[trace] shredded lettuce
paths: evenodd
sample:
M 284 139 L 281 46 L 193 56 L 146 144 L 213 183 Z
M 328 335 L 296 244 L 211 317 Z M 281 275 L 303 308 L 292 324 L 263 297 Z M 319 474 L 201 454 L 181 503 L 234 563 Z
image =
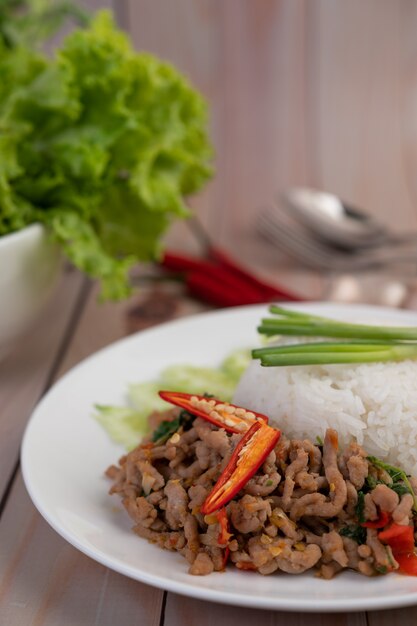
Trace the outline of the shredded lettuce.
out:
M 114 441 L 121 444 L 128 449 L 133 448 L 139 437 L 144 435 L 147 431 L 146 416 L 141 412 L 128 407 L 120 407 L 101 405 L 95 405 L 96 412 L 95 416 L 98 421 L 103 427 Z
M 165 410 L 169 405 L 158 396 L 158 390 L 178 391 L 187 393 L 204 394 L 206 391 L 224 401 L 230 401 L 241 376 L 251 361 L 250 350 L 238 350 L 229 355 L 218 368 L 198 367 L 187 365 L 178 365 L 169 367 L 162 371 L 158 379 L 150 382 L 130 384 L 127 390 L 127 406 L 120 406 L 96 405 L 95 417 L 113 440 L 129 449 L 135 447 L 143 436 L 148 433 L 148 417 L 151 412 Z
M 103 298 L 119 299 L 130 293 L 128 273 L 134 262 L 156 260 L 161 252 L 161 237 L 173 220 L 189 215 L 184 197 L 198 190 L 211 175 L 210 163 L 212 152 L 207 133 L 206 105 L 203 99 L 177 70 L 149 54 L 135 52 L 126 36 L 116 28 L 110 13 L 103 10 L 96 15 L 88 28 L 76 30 L 67 37 L 55 56 L 51 59 L 14 39 L 13 47 L 0 31 L 0 236 L 20 229 L 36 221 L 46 225 L 69 259 L 84 272 L 101 280 Z

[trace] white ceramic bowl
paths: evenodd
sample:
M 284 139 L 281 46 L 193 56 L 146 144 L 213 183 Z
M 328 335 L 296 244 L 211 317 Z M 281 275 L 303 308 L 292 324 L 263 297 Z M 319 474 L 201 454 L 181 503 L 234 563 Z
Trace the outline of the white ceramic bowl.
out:
M 59 249 L 49 238 L 43 226 L 39 224 L 34 224 L 14 233 L 0 237 L 0 358 L 8 351 L 16 338 L 32 324 L 43 308 L 51 294 L 56 282 L 60 270 L 61 260 Z

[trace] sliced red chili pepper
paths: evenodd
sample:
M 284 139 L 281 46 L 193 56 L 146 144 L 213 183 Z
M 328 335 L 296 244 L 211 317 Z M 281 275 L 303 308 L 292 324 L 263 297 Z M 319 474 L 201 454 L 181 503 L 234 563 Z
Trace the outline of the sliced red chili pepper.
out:
M 399 571 L 404 574 L 417 576 L 417 557 L 413 550 L 415 549 L 413 528 L 410 526 L 406 526 L 393 523 L 390 527 L 385 530 L 378 533 L 378 538 L 381 542 L 390 546 L 394 557 L 399 565 Z
M 209 256 L 219 263 L 219 264 L 233 272 L 238 276 L 255 286 L 263 292 L 265 300 L 282 299 L 296 301 L 301 301 L 303 299 L 287 289 L 275 287 L 259 279 L 237 263 L 226 253 L 218 248 L 210 247 Z
M 190 273 L 186 281 L 190 292 L 212 303 L 222 306 L 232 306 L 237 304 L 262 302 L 274 300 L 289 300 L 298 301 L 303 299 L 285 288 L 277 287 L 259 279 L 247 270 L 241 266 L 222 250 L 209 246 L 209 259 L 201 258 L 174 252 L 166 251 L 161 262 L 165 268 L 174 272 Z
M 417 556 L 413 553 L 408 554 L 394 554 L 395 559 L 399 565 L 399 572 L 409 575 L 413 576 L 417 576 Z
M 281 434 L 279 430 L 270 427 L 262 421 L 258 421 L 253 424 L 243 437 L 235 449 L 228 464 L 215 485 L 213 489 L 206 499 L 201 508 L 202 514 L 209 514 L 224 506 L 233 498 L 255 473 L 271 451 L 275 446 Z
M 396 556 L 400 554 L 409 554 L 414 552 L 414 537 L 413 528 L 410 526 L 405 526 L 394 523 L 388 528 L 378 533 L 378 538 L 381 542 L 389 545 Z
M 254 304 L 264 302 L 268 300 L 263 290 L 243 277 L 226 267 L 209 260 L 201 259 L 170 253 L 166 253 L 162 263 L 165 268 L 175 272 L 184 272 L 186 285 L 191 293 L 212 304 L 223 306 L 235 306 L 243 304 Z
M 229 532 L 229 522 L 225 508 L 221 508 L 217 513 L 217 517 L 220 528 L 220 531 L 218 537 L 218 543 L 225 546 L 233 535 L 233 534 Z
M 226 546 L 224 550 L 222 565 L 225 570 L 229 558 L 230 550 L 227 544 L 233 535 L 229 531 L 229 522 L 225 508 L 221 508 L 217 513 L 217 517 L 220 527 L 220 531 L 218 537 L 218 543 Z
M 161 263 L 163 267 L 174 272 L 184 272 L 192 270 L 210 270 L 214 266 L 212 261 L 175 252 L 165 251 Z
M 380 513 L 378 519 L 373 521 L 368 521 L 361 524 L 362 527 L 376 529 L 383 528 L 389 523 L 390 519 L 390 514 L 384 511 L 380 511 Z
M 222 307 L 237 306 L 251 304 L 263 303 L 267 301 L 262 292 L 258 292 L 244 282 L 229 275 L 221 268 L 216 268 L 215 275 L 204 270 L 194 270 L 189 272 L 186 277 L 186 284 L 191 295 L 211 304 Z
M 216 399 L 203 396 L 177 392 L 163 391 L 159 391 L 160 397 L 166 401 L 182 408 L 193 414 L 198 416 L 222 428 L 231 433 L 243 433 L 249 430 L 251 426 L 259 421 L 267 424 L 268 418 L 264 415 L 259 413 L 248 411 L 245 409 L 229 403 L 224 403 Z

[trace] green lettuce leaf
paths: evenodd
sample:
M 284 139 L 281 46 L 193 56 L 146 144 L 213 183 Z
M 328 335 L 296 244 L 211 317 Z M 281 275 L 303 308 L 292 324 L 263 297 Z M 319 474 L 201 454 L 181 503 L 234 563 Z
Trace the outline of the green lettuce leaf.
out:
M 42 45 L 64 25 L 70 19 L 81 25 L 87 24 L 89 19 L 87 14 L 75 3 L 69 0 L 0 0 L 0 42 L 10 48 L 25 45 L 31 48 Z
M 136 411 L 127 407 L 117 407 L 101 405 L 96 405 L 96 418 L 113 440 L 128 449 L 132 449 L 137 444 L 138 438 L 146 434 L 147 430 L 147 423 L 146 416 L 141 412 Z
M 212 153 L 206 130 L 207 115 L 205 102 L 178 71 L 148 54 L 134 52 L 126 36 L 115 27 L 110 12 L 97 13 L 89 28 L 75 31 L 67 37 L 55 58 L 51 60 L 23 46 L 8 47 L 0 42 L 0 194 L 0 235 L 17 230 L 35 221 L 44 223 L 74 264 L 89 275 L 102 280 L 102 297 L 118 299 L 127 296 L 130 290 L 128 279 L 129 270 L 135 262 L 156 260 L 161 252 L 161 237 L 174 219 L 185 217 L 188 213 L 184 198 L 201 187 L 211 174 L 210 161 Z

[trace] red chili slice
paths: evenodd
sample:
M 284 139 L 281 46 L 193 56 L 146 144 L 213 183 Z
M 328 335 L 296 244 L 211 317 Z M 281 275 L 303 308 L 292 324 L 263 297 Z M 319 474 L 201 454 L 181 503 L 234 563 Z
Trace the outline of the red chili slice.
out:
M 270 427 L 262 421 L 256 421 L 242 438 L 233 453 L 229 462 L 209 495 L 206 499 L 201 508 L 202 514 L 210 514 L 224 506 L 234 497 L 256 472 L 271 451 L 275 446 L 281 434 L 279 430 Z
M 417 557 L 414 553 L 406 554 L 395 554 L 394 552 L 394 557 L 399 565 L 399 571 L 402 573 L 413 576 L 417 576 Z
M 221 508 L 217 513 L 217 517 L 220 527 L 220 531 L 218 537 L 218 544 L 225 545 L 225 549 L 223 555 L 223 560 L 222 564 L 224 570 L 229 559 L 230 551 L 228 544 L 229 541 L 233 535 L 229 531 L 229 522 L 225 508 Z
M 417 557 L 413 550 L 415 549 L 413 528 L 410 526 L 406 526 L 393 523 L 390 527 L 385 530 L 378 533 L 378 538 L 381 542 L 390 546 L 394 557 L 399 565 L 399 571 L 404 574 L 417 576 Z
M 390 527 L 385 530 L 378 533 L 378 538 L 381 542 L 389 545 L 395 555 L 413 553 L 414 549 L 414 537 L 413 528 L 410 526 L 406 526 L 393 523 Z
M 225 546 L 233 535 L 233 534 L 229 532 L 229 522 L 225 508 L 221 508 L 217 513 L 217 517 L 220 528 L 220 531 L 218 537 L 218 543 Z
M 183 393 L 179 392 L 159 391 L 160 397 L 166 401 L 182 408 L 193 414 L 198 416 L 222 428 L 231 433 L 243 433 L 248 431 L 251 426 L 259 421 L 267 423 L 268 419 L 265 415 L 248 410 L 229 403 L 225 403 L 213 398 L 209 398 L 201 395 Z M 232 408 L 234 412 L 229 412 Z
M 373 521 L 368 521 L 361 524 L 362 527 L 376 529 L 383 528 L 389 523 L 390 519 L 390 514 L 384 511 L 380 511 L 380 513 L 378 519 Z

